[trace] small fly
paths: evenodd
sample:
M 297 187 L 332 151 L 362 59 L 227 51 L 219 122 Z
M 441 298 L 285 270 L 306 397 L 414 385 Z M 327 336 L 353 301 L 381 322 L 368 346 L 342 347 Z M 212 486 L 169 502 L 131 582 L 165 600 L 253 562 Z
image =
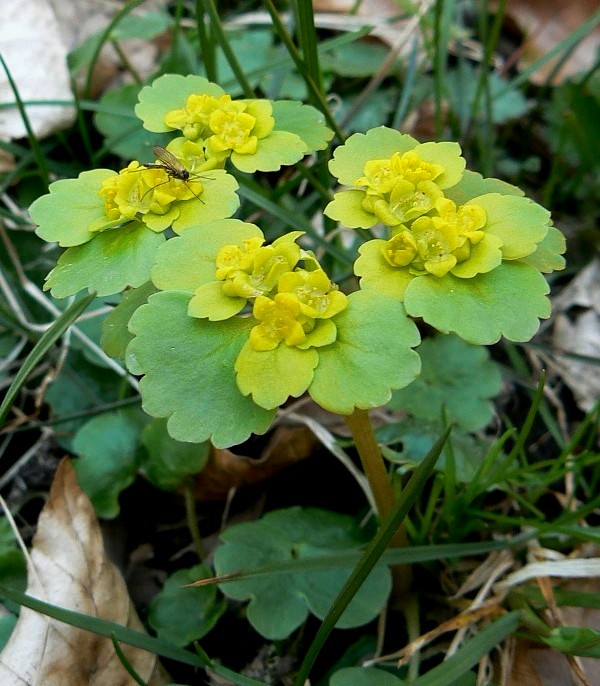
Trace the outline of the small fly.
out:
M 190 173 L 183 165 L 179 159 L 172 153 L 166 149 L 160 146 L 153 146 L 152 150 L 155 156 L 161 162 L 157 163 L 145 164 L 144 167 L 152 169 L 163 169 L 169 177 L 186 182 L 190 179 Z
M 204 202 L 192 189 L 187 182 L 194 178 L 203 178 L 197 175 L 192 174 L 186 169 L 178 157 L 166 149 L 161 146 L 153 146 L 152 150 L 156 158 L 161 163 L 147 163 L 142 166 L 146 169 L 160 169 L 164 170 L 169 178 L 179 180 L 184 182 L 190 192 L 199 200 L 204 204 Z M 147 193 L 167 182 L 164 182 L 148 190 Z

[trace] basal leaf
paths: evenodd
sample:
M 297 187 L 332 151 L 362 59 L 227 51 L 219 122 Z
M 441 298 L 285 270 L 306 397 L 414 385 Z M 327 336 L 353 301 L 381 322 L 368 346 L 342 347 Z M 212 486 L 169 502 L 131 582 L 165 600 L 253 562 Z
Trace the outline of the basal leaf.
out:
M 342 414 L 350 414 L 355 407 L 366 409 L 380 406 L 386 403 L 391 395 L 391 389 L 404 387 L 416 377 L 420 368 L 419 355 L 410 348 L 418 345 L 420 338 L 415 324 L 406 317 L 403 307 L 398 301 L 370 290 L 356 291 L 348 296 L 348 308 L 334 318 L 338 331 L 337 341 L 319 350 L 319 360 L 309 392 L 315 401 L 328 410 Z
M 478 173 L 469 170 L 465 170 L 461 179 L 458 183 L 451 188 L 445 190 L 445 195 L 459 206 L 476 197 L 490 193 L 497 193 L 503 195 L 509 195 L 519 197 L 523 197 L 524 193 L 517 187 L 495 178 L 485 178 Z
M 360 545 L 362 541 L 353 534 L 354 522 L 352 517 L 322 510 L 295 507 L 269 513 L 260 520 L 230 527 L 221 535 L 225 543 L 216 550 L 215 567 L 218 574 L 253 568 L 260 565 L 293 558 L 300 559 L 322 556 L 328 552 L 352 549 Z M 304 621 L 310 612 L 323 619 L 350 573 L 352 569 L 338 569 L 301 572 L 291 574 L 249 578 L 224 584 L 221 589 L 229 597 L 241 600 L 250 599 L 247 615 L 252 626 L 268 639 L 281 639 L 286 637 Z M 380 565 L 373 570 L 338 622 L 340 628 L 359 626 L 372 620 L 385 604 L 391 587 L 389 569 Z
M 534 267 L 543 273 L 551 273 L 552 271 L 564 269 L 566 263 L 563 254 L 566 250 L 566 241 L 564 235 L 557 228 L 550 226 L 546 237 L 536 246 L 536 251 L 519 260 Z
M 62 298 L 87 288 L 90 292 L 96 291 L 97 295 L 102 296 L 117 293 L 128 287 L 138 287 L 148 281 L 156 250 L 166 240 L 162 234 L 154 232 L 136 222 L 129 225 L 99 233 L 94 239 L 82 245 L 69 248 L 59 259 L 56 266 L 48 275 L 44 288 L 51 289 L 53 297 Z
M 97 416 L 89 420 L 77 433 L 73 442 L 73 449 L 80 458 L 73 464 L 80 486 L 90 498 L 99 516 L 107 518 L 115 518 L 119 512 L 119 494 L 134 481 L 139 462 L 140 431 L 145 419 L 139 409 L 135 408 Z
M 141 438 L 142 443 L 146 449 L 147 456 L 142 460 L 141 468 L 149 480 L 158 487 L 165 490 L 174 490 L 182 486 L 188 477 L 201 471 L 205 466 L 209 456 L 210 444 L 206 443 L 199 444 L 176 441 L 168 433 L 165 419 L 154 419 L 145 426 Z
M 167 579 L 162 590 L 154 597 L 149 607 L 148 622 L 160 637 L 180 646 L 184 646 L 203 637 L 212 629 L 226 608 L 226 603 L 217 597 L 216 585 L 189 587 L 194 581 L 212 576 L 210 571 L 205 565 L 197 565 L 190 568 L 178 570 Z
M 234 362 L 248 336 L 249 322 L 244 319 L 233 319 L 216 323 L 189 317 L 187 311 L 191 293 L 182 291 L 165 291 L 151 296 L 148 302 L 136 311 L 130 322 L 130 329 L 136 336 L 127 348 L 127 364 L 133 373 L 145 375 L 140 384 L 144 410 L 151 416 L 169 418 L 168 431 L 175 440 L 199 443 L 210 439 L 216 447 L 227 447 L 245 441 L 251 433 L 263 434 L 269 427 L 275 413 L 263 409 L 241 394 L 235 381 Z
M 337 671 L 333 674 L 329 682 L 329 686 L 403 686 L 405 681 L 388 672 L 374 668 L 348 667 Z
M 486 348 L 472 345 L 453 335 L 438 335 L 433 338 L 424 340 L 417 350 L 421 358 L 422 366 L 420 375 L 410 384 L 402 389 L 393 391 L 389 407 L 406 409 L 415 417 L 431 421 L 439 421 L 443 411 L 447 412 L 448 419 L 454 419 L 460 428 L 470 431 L 478 430 L 488 424 L 493 414 L 494 408 L 489 399 L 499 393 L 501 388 L 501 376 L 498 366 L 492 361 Z

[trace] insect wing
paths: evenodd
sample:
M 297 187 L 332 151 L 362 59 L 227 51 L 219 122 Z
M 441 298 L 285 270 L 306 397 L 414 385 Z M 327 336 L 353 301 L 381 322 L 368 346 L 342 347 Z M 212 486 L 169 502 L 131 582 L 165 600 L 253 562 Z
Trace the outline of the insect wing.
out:
M 154 146 L 152 149 L 155 156 L 167 169 L 177 176 L 188 173 L 187 171 L 179 159 L 171 152 L 160 146 Z

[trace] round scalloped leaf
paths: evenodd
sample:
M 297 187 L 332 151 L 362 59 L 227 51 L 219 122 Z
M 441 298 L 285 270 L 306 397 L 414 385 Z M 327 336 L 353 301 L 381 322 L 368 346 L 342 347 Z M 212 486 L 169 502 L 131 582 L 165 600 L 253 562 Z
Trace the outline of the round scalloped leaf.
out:
M 197 474 L 204 469 L 209 458 L 210 450 L 210 443 L 199 444 L 176 441 L 168 434 L 166 419 L 153 419 L 144 428 L 141 435 L 141 441 L 146 450 L 146 455 L 141 464 L 141 468 L 148 479 L 157 487 L 164 490 L 175 490 L 185 485 L 191 475 Z
M 104 351 L 109 355 L 124 360 L 126 348 L 133 336 L 128 330 L 128 323 L 133 314 L 142 304 L 146 303 L 149 296 L 155 293 L 157 288 L 149 281 L 138 288 L 130 289 L 123 294 L 120 302 L 103 321 L 101 326 L 102 334 L 100 342 Z
M 119 513 L 119 494 L 133 483 L 139 463 L 139 441 L 140 431 L 146 419 L 141 411 L 136 407 L 93 417 L 77 431 L 73 441 L 73 450 L 79 457 L 73 464 L 80 486 L 90 498 L 99 516 L 107 518 L 115 518 Z
M 486 234 L 494 235 L 502 239 L 502 253 L 504 259 L 511 260 L 522 258 L 534 252 L 547 233 L 550 225 L 550 213 L 544 208 L 528 198 L 502 195 L 495 193 L 491 193 L 473 198 L 467 205 L 473 204 L 484 208 L 487 214 L 487 221 L 485 227 Z
M 210 170 L 199 175 L 204 189 L 200 198 L 177 203 L 179 214 L 172 224 L 172 229 L 179 234 L 197 224 L 211 222 L 229 217 L 235 213 L 239 207 L 239 197 L 236 192 L 239 187 L 234 177 L 223 170 Z
M 212 321 L 222 321 L 234 316 L 243 310 L 247 303 L 246 298 L 228 296 L 222 291 L 223 281 L 212 281 L 201 285 L 195 290 L 194 296 L 190 302 L 188 309 L 189 316 L 200 318 L 206 318 Z
M 217 253 L 223 245 L 240 243 L 246 239 L 256 237 L 264 238 L 261 230 L 255 225 L 236 219 L 222 219 L 213 222 L 190 227 L 179 236 L 170 240 L 157 251 L 154 268 L 152 270 L 152 281 L 161 290 L 175 289 L 193 292 L 201 285 L 215 280 L 215 261 Z
M 565 269 L 565 258 L 562 256 L 566 250 L 566 241 L 564 235 L 555 227 L 551 226 L 543 240 L 537 246 L 536 251 L 520 260 L 521 261 L 534 267 L 544 273 L 551 273 L 552 271 Z
M 502 378 L 497 364 L 492 361 L 486 348 L 469 344 L 457 336 L 438 334 L 435 338 L 424 340 L 417 350 L 421 358 L 422 366 L 420 376 L 408 386 L 400 390 L 393 391 L 391 400 L 388 406 L 397 409 L 407 409 L 414 417 L 437 422 L 445 411 L 450 419 L 455 419 L 459 427 L 468 431 L 475 431 L 482 428 L 488 424 L 493 415 L 494 409 L 489 399 L 500 393 Z
M 294 507 L 269 513 L 260 520 L 231 526 L 221 536 L 224 542 L 215 552 L 215 567 L 217 575 L 244 569 L 252 569 L 260 565 L 297 559 L 321 557 L 339 551 L 358 549 L 362 542 L 354 536 L 355 522 L 351 517 L 323 510 Z M 310 611 L 320 619 L 324 618 L 351 572 L 350 568 L 334 568 L 328 569 L 248 578 L 219 585 L 226 596 L 239 600 L 251 600 L 247 609 L 247 617 L 253 627 L 266 638 L 273 640 L 282 639 L 288 636 L 305 621 Z M 372 571 L 338 621 L 337 628 L 348 628 L 363 625 L 374 619 L 386 603 L 391 587 L 391 577 L 387 566 L 377 566 Z
M 345 190 L 336 193 L 333 200 L 327 205 L 324 211 L 325 215 L 349 228 L 360 228 L 367 229 L 372 227 L 379 221 L 375 215 L 364 210 L 362 206 L 362 201 L 365 196 L 364 191 L 358 190 Z
M 293 133 L 300 137 L 307 147 L 309 152 L 325 149 L 333 136 L 333 132 L 325 125 L 325 119 L 322 113 L 314 107 L 291 100 L 279 100 L 272 103 L 272 115 L 275 120 L 275 130 Z
M 406 134 L 402 134 L 396 130 L 381 126 L 370 130 L 366 134 L 358 133 L 354 134 L 347 139 L 344 145 L 338 146 L 335 151 L 333 158 L 329 163 L 329 169 L 332 175 L 342 184 L 352 186 L 356 180 L 363 176 L 365 163 L 369 160 L 390 158 L 393 153 L 398 152 L 402 153 L 412 149 L 419 145 L 418 141 Z
M 129 328 L 136 336 L 127 349 L 126 360 L 131 372 L 144 375 L 140 382 L 144 410 L 153 417 L 169 417 L 168 431 L 175 440 L 199 443 L 210 439 L 216 447 L 227 447 L 243 442 L 253 433 L 262 434 L 269 428 L 275 413 L 261 408 L 240 393 L 235 380 L 234 363 L 248 336 L 251 321 L 243 319 L 231 319 L 224 322 L 215 323 L 189 317 L 187 311 L 191 294 L 183 291 L 164 291 L 151 296 L 147 304 L 137 310 L 130 321 Z
M 539 318 L 547 318 L 550 314 L 550 302 L 546 296 L 550 289 L 543 276 L 534 267 L 518 262 L 505 262 L 493 271 L 468 279 L 462 279 L 449 275 L 440 278 L 428 276 L 413 279 L 407 288 L 404 302 L 407 312 L 414 317 L 421 317 L 429 324 L 443 333 L 454 332 L 468 342 L 485 345 L 495 343 L 503 336 L 510 340 L 520 342 L 530 340 L 539 328 Z
M 207 634 L 214 626 L 226 608 L 226 603 L 217 594 L 215 585 L 203 586 L 192 586 L 193 582 L 212 576 L 210 569 L 201 564 L 190 568 L 178 570 L 167 579 L 161 591 L 153 597 L 148 610 L 148 621 L 159 637 L 179 646 L 185 646 Z
M 238 387 L 245 396 L 251 394 L 254 402 L 266 409 L 275 409 L 284 403 L 290 396 L 299 397 L 309 386 L 313 378 L 313 372 L 319 361 L 319 355 L 314 348 L 303 350 L 282 344 L 270 351 L 255 351 L 248 341 L 242 349 L 235 363 Z
M 258 171 L 277 171 L 283 166 L 295 164 L 309 152 L 307 145 L 298 135 L 284 131 L 273 130 L 267 137 L 259 140 L 256 154 L 241 154 L 233 151 L 230 158 L 233 165 L 242 172 L 251 173 Z
M 374 239 L 362 245 L 359 249 L 360 257 L 354 262 L 354 273 L 361 278 L 360 283 L 362 289 L 371 289 L 394 298 L 402 302 L 407 287 L 414 277 L 408 269 L 392 267 L 383 256 L 381 250 L 386 241 L 379 239 Z
M 74 294 L 86 288 L 91 292 L 95 290 L 98 296 L 103 296 L 118 293 L 129 287 L 138 287 L 148 281 L 158 246 L 165 242 L 165 237 L 150 230 L 142 224 L 134 224 L 102 232 L 96 235 L 93 240 L 85 244 L 67 249 L 47 277 L 44 290 L 50 289 L 53 297 L 62 298 Z
M 193 93 L 213 95 L 218 98 L 225 92 L 217 85 L 208 81 L 205 77 L 196 75 L 183 76 L 176 74 L 167 74 L 158 78 L 149 86 L 144 87 L 139 93 L 139 101 L 135 108 L 135 114 L 142 120 L 144 128 L 150 131 L 160 133 L 174 130 L 164 124 L 164 117 L 169 111 L 185 107 L 188 96 Z
M 56 242 L 62 247 L 70 247 L 80 245 L 92 239 L 96 235 L 87 228 L 104 220 L 108 226 L 110 222 L 104 212 L 104 203 L 99 193 L 105 178 L 116 175 L 114 171 L 106 169 L 96 169 L 80 173 L 79 178 L 59 180 L 49 185 L 49 193 L 37 199 L 29 208 L 30 217 L 38 226 L 36 234 L 48 242 Z
M 337 341 L 319 350 L 319 361 L 309 393 L 317 403 L 326 409 L 339 414 L 350 414 L 355 408 L 366 409 L 384 405 L 391 398 L 391 390 L 404 387 L 416 378 L 420 369 L 420 358 L 412 348 L 420 343 L 420 338 L 416 325 L 407 317 L 401 304 L 396 300 L 371 290 L 356 291 L 348 296 L 348 308 L 334 318 L 338 331 Z
M 460 181 L 451 188 L 445 190 L 445 195 L 459 206 L 476 197 L 491 193 L 497 193 L 501 195 L 508 195 L 522 197 L 524 196 L 523 191 L 517 187 L 495 178 L 484 178 L 481 174 L 469 170 L 465 170 Z

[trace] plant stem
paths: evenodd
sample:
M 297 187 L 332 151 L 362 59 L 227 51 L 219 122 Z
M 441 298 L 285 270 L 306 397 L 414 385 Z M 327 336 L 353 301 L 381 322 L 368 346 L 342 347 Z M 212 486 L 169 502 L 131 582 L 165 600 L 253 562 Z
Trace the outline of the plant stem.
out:
M 344 417 L 351 432 L 366 475 L 371 487 L 380 519 L 384 520 L 393 508 L 395 497 L 379 447 L 376 440 L 371 422 L 367 411 L 355 408 L 352 414 Z M 392 568 L 394 580 L 394 596 L 399 597 L 407 592 L 411 584 L 412 576 L 410 565 L 399 565 Z M 390 547 L 404 547 L 408 545 L 407 535 L 402 523 L 397 529 L 390 542 Z
M 206 558 L 207 552 L 199 529 L 195 505 L 194 490 L 189 484 L 184 487 L 184 494 L 186 514 L 187 523 L 196 552 L 201 562 Z

